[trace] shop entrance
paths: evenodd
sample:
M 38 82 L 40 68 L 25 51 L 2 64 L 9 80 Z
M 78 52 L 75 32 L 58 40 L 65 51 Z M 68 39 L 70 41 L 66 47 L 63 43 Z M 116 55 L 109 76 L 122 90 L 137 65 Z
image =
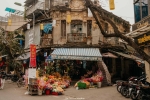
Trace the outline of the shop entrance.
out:
M 55 60 L 54 66 L 55 72 L 57 72 L 61 74 L 62 76 L 66 75 L 71 76 L 69 77 L 73 80 L 79 80 L 79 79 L 91 77 L 94 73 L 95 74 L 98 69 L 97 62 L 98 61 L 87 61 L 83 60 L 85 61 L 81 60 Z

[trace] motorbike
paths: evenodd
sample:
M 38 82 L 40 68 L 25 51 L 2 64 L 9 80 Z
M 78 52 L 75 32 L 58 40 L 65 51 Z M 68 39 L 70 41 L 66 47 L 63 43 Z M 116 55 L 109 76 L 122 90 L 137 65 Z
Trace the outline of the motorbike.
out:
M 122 80 L 118 80 L 116 81 L 117 87 L 117 91 L 120 93 L 121 92 L 122 84 L 124 81 Z
M 17 75 L 12 75 L 11 80 L 11 81 L 16 82 L 20 79 L 19 78 Z
M 17 86 L 20 87 L 25 86 L 25 80 L 23 75 L 20 79 L 19 77 L 19 80 L 17 82 Z
M 135 91 L 136 93 L 136 88 L 135 88 L 138 83 L 139 85 L 139 81 L 140 81 L 144 80 L 145 76 L 144 73 L 142 76 L 138 77 L 131 77 L 127 80 L 129 81 L 116 81 L 117 85 L 117 91 L 123 95 L 123 96 L 127 98 L 132 97 L 130 96 L 131 94 L 132 92 L 132 96 Z
M 11 80 L 11 81 L 16 82 L 18 81 L 21 76 L 22 78 L 24 74 L 22 72 L 18 73 L 20 74 L 20 77 L 16 75 L 12 75 Z
M 149 95 L 150 91 L 150 86 L 148 85 L 141 85 L 137 87 L 137 91 L 133 94 L 137 95 L 134 97 L 136 98 L 132 100 L 150 100 L 150 93 Z
M 140 79 L 138 84 L 135 85 L 135 89 L 134 87 L 132 91 L 131 90 L 130 98 L 133 100 L 149 100 L 150 98 L 149 99 L 147 97 L 149 96 L 150 97 L 149 92 L 150 94 L 150 82 L 149 84 L 146 80 L 146 78 L 141 78 L 143 79 Z M 146 87 L 148 88 L 143 88 Z M 145 98 L 147 99 L 144 99 Z

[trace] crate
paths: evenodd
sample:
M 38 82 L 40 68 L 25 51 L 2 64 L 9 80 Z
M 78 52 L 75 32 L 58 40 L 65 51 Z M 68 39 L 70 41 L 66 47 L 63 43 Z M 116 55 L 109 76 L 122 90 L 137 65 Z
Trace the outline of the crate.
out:
M 37 84 L 37 78 L 29 78 L 29 84 Z

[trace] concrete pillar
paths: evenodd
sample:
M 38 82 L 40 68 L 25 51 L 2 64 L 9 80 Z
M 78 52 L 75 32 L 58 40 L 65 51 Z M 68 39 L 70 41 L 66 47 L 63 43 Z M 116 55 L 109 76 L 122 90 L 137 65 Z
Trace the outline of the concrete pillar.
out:
M 67 38 L 68 40 L 67 35 L 69 33 L 71 33 L 71 23 L 66 23 L 66 41 L 68 41 Z
M 145 70 L 148 83 L 149 81 L 150 83 L 150 65 L 146 60 L 145 63 Z
M 82 33 L 86 33 L 87 36 L 87 23 L 83 23 L 82 26 Z
M 146 60 L 145 63 L 145 70 L 148 83 L 149 81 L 150 83 L 150 65 Z M 148 48 L 144 48 L 144 52 L 149 55 L 150 55 L 149 48 L 148 46 Z

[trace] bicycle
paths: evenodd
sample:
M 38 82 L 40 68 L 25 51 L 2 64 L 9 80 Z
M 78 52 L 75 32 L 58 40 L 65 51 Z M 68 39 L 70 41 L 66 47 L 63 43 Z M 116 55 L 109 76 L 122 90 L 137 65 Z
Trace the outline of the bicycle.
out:
M 17 80 L 17 85 L 18 87 L 22 87 L 25 86 L 25 82 L 24 78 L 19 78 L 18 82 Z

